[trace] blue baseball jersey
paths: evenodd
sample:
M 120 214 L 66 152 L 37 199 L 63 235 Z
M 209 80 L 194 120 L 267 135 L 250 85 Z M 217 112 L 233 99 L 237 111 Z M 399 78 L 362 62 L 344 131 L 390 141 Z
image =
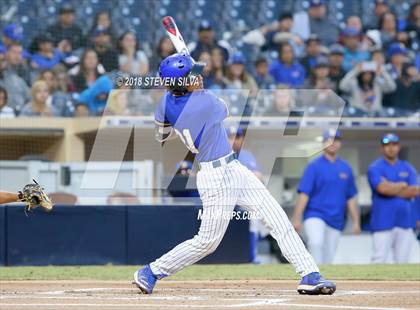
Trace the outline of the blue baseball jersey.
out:
M 260 171 L 260 168 L 254 155 L 249 151 L 245 149 L 241 149 L 238 156 L 238 160 L 239 162 L 250 170 L 254 172 L 255 171 Z
M 226 131 L 223 125 L 223 121 L 228 115 L 228 110 L 225 103 L 208 90 L 200 90 L 181 96 L 173 96 L 169 91 L 164 95 L 158 105 L 155 112 L 155 119 L 156 123 L 161 129 L 165 128 L 165 134 L 169 128 L 174 129 L 181 140 L 190 151 L 196 154 L 196 159 L 200 162 L 205 162 L 212 161 L 227 155 L 232 152 L 228 139 Z
M 395 227 L 408 228 L 413 227 L 413 204 L 411 199 L 407 199 L 396 196 L 386 196 L 379 193 L 376 190 L 379 184 L 386 180 L 392 182 L 405 182 L 411 185 L 417 185 L 418 183 L 416 170 L 407 162 L 402 160 L 399 160 L 393 164 L 390 163 L 382 157 L 375 161 L 369 166 L 368 173 L 368 179 L 372 192 L 372 200 L 371 219 L 370 224 L 372 231 L 388 230 Z
M 300 181 L 298 188 L 298 193 L 304 193 L 310 198 L 304 212 L 304 219 L 314 217 L 319 218 L 326 222 L 329 226 L 339 230 L 343 229 L 345 225 L 345 218 L 347 201 L 356 195 L 357 191 L 351 166 L 345 161 L 339 157 L 333 162 L 330 161 L 323 155 L 308 164 Z

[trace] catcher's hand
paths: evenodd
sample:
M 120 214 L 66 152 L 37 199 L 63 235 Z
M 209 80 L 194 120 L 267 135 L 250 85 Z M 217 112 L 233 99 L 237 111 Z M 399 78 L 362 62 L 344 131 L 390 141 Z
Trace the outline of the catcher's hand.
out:
M 25 185 L 21 192 L 19 190 L 19 201 L 24 202 L 26 205 L 25 209 L 25 213 L 32 210 L 39 206 L 40 206 L 47 212 L 52 211 L 53 205 L 50 199 L 46 194 L 41 186 L 33 179 L 33 183 Z

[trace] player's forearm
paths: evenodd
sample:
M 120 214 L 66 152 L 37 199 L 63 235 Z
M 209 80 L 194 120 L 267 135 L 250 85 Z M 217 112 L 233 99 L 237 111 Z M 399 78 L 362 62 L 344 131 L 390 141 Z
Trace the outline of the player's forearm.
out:
M 300 193 L 296 204 L 294 212 L 293 217 L 295 220 L 301 220 L 304 212 L 306 208 L 309 198 L 306 194 L 302 193 Z
M 16 202 L 18 201 L 18 193 L 14 193 L 10 192 L 0 191 L 0 204 L 2 204 Z
M 414 198 L 418 196 L 420 192 L 419 186 L 409 186 L 403 189 L 399 192 L 398 197 L 409 199 Z
M 407 188 L 407 184 L 405 182 L 401 182 L 395 183 L 387 181 L 385 181 L 378 185 L 377 190 L 380 194 L 388 196 L 395 196 L 399 195 L 402 190 L 406 188 Z
M 352 198 L 347 201 L 347 208 L 351 218 L 353 224 L 360 225 L 360 217 L 359 210 L 357 206 L 357 203 L 355 198 Z

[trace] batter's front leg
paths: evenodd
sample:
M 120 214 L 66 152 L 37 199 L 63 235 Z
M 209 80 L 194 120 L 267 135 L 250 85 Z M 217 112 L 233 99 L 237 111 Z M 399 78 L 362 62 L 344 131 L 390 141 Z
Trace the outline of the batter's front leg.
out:
M 244 167 L 242 169 L 247 181 L 246 187 L 242 189 L 238 202 L 239 205 L 249 210 L 256 212 L 270 231 L 270 233 L 277 241 L 284 257 L 295 267 L 297 273 L 302 277 L 314 272 L 320 272 L 313 258 L 306 249 L 301 239 L 290 222 L 286 214 L 283 209 L 257 177 L 250 171 Z
M 215 206 L 203 207 L 202 220 L 198 234 L 191 239 L 185 241 L 174 248 L 149 265 L 155 275 L 163 275 L 167 276 L 175 273 L 186 267 L 195 263 L 210 254 L 214 252 L 222 240 L 231 219 L 224 219 L 223 216 L 214 216 L 215 214 L 223 212 L 232 212 L 234 205 L 228 205 L 224 206 Z

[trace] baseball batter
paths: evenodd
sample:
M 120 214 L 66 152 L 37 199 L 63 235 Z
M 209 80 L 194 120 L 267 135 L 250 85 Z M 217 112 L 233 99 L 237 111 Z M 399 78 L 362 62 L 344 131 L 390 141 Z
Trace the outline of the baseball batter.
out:
M 159 72 L 162 79 L 174 78 L 178 79 L 195 76 L 200 83 L 189 85 L 171 85 L 156 109 L 155 116 L 157 141 L 163 142 L 177 136 L 191 152 L 195 153 L 200 169 L 197 175 L 197 186 L 203 206 L 203 218 L 198 234 L 191 239 L 180 244 L 158 259 L 134 273 L 134 282 L 143 293 L 151 294 L 158 279 L 171 275 L 203 258 L 216 250 L 223 237 L 230 222 L 229 218 L 217 214 L 229 214 L 237 204 L 249 211 L 257 212 L 278 243 L 284 255 L 302 278 L 297 290 L 302 294 L 333 294 L 336 288 L 335 284 L 322 278 L 314 260 L 308 252 L 281 207 L 257 177 L 237 160 L 231 148 L 223 122 L 228 115 L 228 109 L 225 103 L 209 91 L 203 89 L 201 73 L 203 66 L 195 63 L 189 55 L 178 53 L 168 57 L 161 62 Z

